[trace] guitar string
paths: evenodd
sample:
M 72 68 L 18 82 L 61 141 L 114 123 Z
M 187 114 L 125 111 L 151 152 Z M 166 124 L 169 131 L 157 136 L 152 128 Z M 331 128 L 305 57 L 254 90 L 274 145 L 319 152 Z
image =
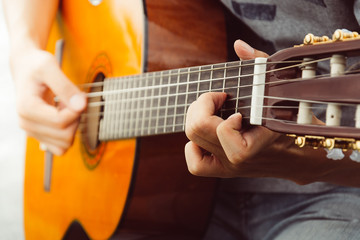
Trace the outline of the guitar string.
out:
M 256 75 L 260 75 L 284 70 L 297 67 L 304 66 L 304 61 L 302 63 L 284 67 L 270 70 L 260 73 L 254 74 L 256 73 L 241 75 L 228 76 L 214 79 L 210 79 L 179 83 L 180 84 L 167 84 L 155 86 L 149 86 L 138 88 L 123 89 L 115 90 L 111 90 L 95 92 L 87 93 L 87 97 L 89 98 L 103 96 L 119 94 L 124 92 L 128 93 L 133 91 L 136 92 L 143 90 L 156 89 L 160 90 L 165 88 L 169 88 L 173 86 L 192 84 L 197 84 L 209 82 L 213 82 L 218 80 L 223 81 L 229 79 L 238 78 L 251 77 Z M 126 77 L 122 78 L 110 78 L 110 80 L 115 81 L 121 81 L 128 80 L 132 82 L 134 81 L 148 79 L 150 78 L 142 77 L 135 79 L 126 79 Z M 305 64 L 310 64 L 316 62 L 324 61 L 332 59 L 330 57 L 321 59 L 307 62 Z M 163 78 L 164 75 L 157 76 L 151 76 L 154 77 L 159 77 Z M 258 63 L 252 65 L 267 64 L 265 63 Z M 188 75 L 190 73 L 182 73 Z M 133 75 L 136 76 L 143 76 L 141 75 Z M 271 61 L 268 65 L 272 64 Z M 234 66 L 237 68 L 239 66 Z M 232 66 L 228 68 L 233 68 Z M 178 76 L 179 74 L 175 75 Z M 251 87 L 250 86 L 245 87 Z M 262 84 L 257 84 L 260 85 Z
M 159 116 L 161 117 L 156 116 L 144 119 L 149 125 L 153 120 L 160 119 L 164 120 L 166 119 L 170 119 L 169 124 L 165 123 L 156 128 L 156 126 L 146 127 L 147 134 L 136 134 L 139 133 L 143 133 L 144 131 L 143 127 L 135 128 L 130 128 L 122 129 L 121 137 L 125 136 L 129 137 L 139 135 L 137 136 L 153 135 L 153 130 L 172 129 L 169 131 L 163 130 L 163 133 L 170 132 L 178 132 L 184 130 L 184 123 L 177 123 L 175 119 L 178 117 L 184 118 L 186 113 L 180 113 L 172 115 L 164 116 Z M 298 109 L 298 106 L 276 106 L 275 109 Z M 262 119 L 281 121 L 296 122 L 282 119 L 268 118 L 262 117 Z M 304 108 L 317 109 L 327 109 L 323 106 L 312 106 L 310 107 L 306 107 Z M 86 119 L 82 119 L 80 126 L 82 130 L 86 124 Z M 228 109 L 223 109 L 218 112 L 223 112 L 237 110 L 234 108 L 226 108 Z M 130 123 L 130 119 L 126 119 L 124 125 L 125 126 Z M 237 109 L 250 108 L 252 106 L 243 106 Z M 273 108 L 273 106 L 263 106 L 266 108 Z M 243 116 L 244 119 L 248 119 L 248 116 Z M 182 129 L 177 129 L 179 126 Z M 86 129 L 81 131 L 82 132 L 86 131 Z M 90 114 L 87 116 L 91 118 Z M 351 105 L 349 104 L 343 104 L 346 105 Z M 352 105 L 355 107 L 355 104 Z M 172 130 L 176 129 L 176 131 Z
M 252 60 L 240 61 L 236 61 L 225 63 L 220 63 L 200 66 L 196 66 L 176 69 L 166 70 L 162 71 L 148 72 L 140 74 L 129 75 L 125 76 L 114 77 L 104 78 L 111 80 L 132 80 L 130 81 L 147 79 L 149 77 L 159 77 L 159 75 L 155 75 L 165 72 L 177 71 L 176 73 L 172 73 L 164 75 L 163 73 L 162 77 L 168 77 L 192 74 L 213 71 L 233 69 L 234 68 L 235 70 L 240 67 L 253 66 L 263 64 L 272 64 L 295 63 L 300 63 L 305 64 L 300 60 L 295 60 L 281 61 L 273 62 L 261 63 L 241 64 L 243 62 L 249 62 Z M 103 86 L 104 82 L 95 82 L 91 83 L 87 83 L 79 84 L 77 86 L 82 88 L 99 87 Z M 310 64 L 317 61 L 321 61 L 321 59 L 318 60 L 308 61 L 305 63 Z M 225 65 L 224 67 L 210 68 L 215 65 Z M 235 63 L 241 63 L 238 65 L 226 66 L 226 65 Z M 197 68 L 200 70 L 188 71 L 192 68 Z M 209 69 L 202 69 L 200 68 L 210 67 Z M 181 72 L 181 70 L 188 70 L 185 72 Z
M 324 74 L 320 75 L 315 76 L 317 77 L 311 78 L 297 78 L 293 79 L 281 80 L 263 84 L 252 84 L 240 86 L 233 86 L 224 88 L 220 88 L 208 90 L 195 91 L 189 92 L 175 93 L 163 95 L 151 96 L 147 96 L 134 98 L 115 100 L 107 100 L 106 102 L 102 101 L 94 102 L 89 102 L 88 105 L 89 108 L 97 107 L 107 105 L 117 104 L 136 101 L 147 101 L 153 99 L 171 98 L 172 97 L 187 95 L 191 95 L 200 94 L 208 92 L 220 92 L 224 89 L 225 90 L 234 90 L 236 89 L 259 85 L 269 85 L 283 83 L 287 83 L 305 81 L 317 79 L 319 80 L 323 77 L 330 76 L 330 74 Z M 360 72 L 360 70 L 354 70 L 350 72 L 348 71 L 346 72 L 347 74 L 352 73 Z
M 170 124 L 162 125 L 158 127 L 154 126 L 148 127 L 147 126 L 145 134 L 142 128 L 132 129 L 128 128 L 126 129 L 122 129 L 121 135 L 120 133 L 119 136 L 115 136 L 115 139 L 122 139 L 135 137 L 140 136 L 145 136 L 157 134 L 163 134 L 170 133 L 183 132 L 185 127 L 186 126 L 182 123 L 173 123 L 175 124 Z M 97 133 L 89 133 L 86 128 L 86 124 L 80 124 L 79 127 L 80 131 L 77 131 L 77 133 L 84 134 L 89 137 L 97 137 L 100 135 Z M 256 117 L 254 118 L 263 120 L 272 121 L 276 121 L 286 123 L 296 123 L 296 121 L 292 120 L 280 119 L 264 117 Z M 246 119 L 250 119 L 250 116 L 244 116 L 241 118 Z M 146 121 L 151 121 L 154 119 L 149 119 Z M 320 125 L 318 124 L 309 124 L 312 125 Z M 342 126 L 338 126 L 336 127 L 340 127 Z
M 313 101 L 308 101 L 300 99 L 282 98 L 281 99 L 284 100 L 290 100 L 300 102 L 300 101 L 305 102 L 315 103 L 322 104 L 328 104 L 327 102 Z M 229 99 L 228 101 L 234 101 L 236 100 L 254 97 L 255 96 L 244 96 L 242 97 Z M 102 115 L 102 113 L 93 113 L 89 115 L 86 116 L 88 116 L 92 115 L 92 117 Z M 182 105 L 177 105 L 177 107 L 181 107 L 186 106 L 187 108 L 190 104 L 191 103 Z M 168 116 L 168 118 L 172 118 L 174 119 L 179 116 L 170 115 L 172 116 Z M 235 109 L 223 109 L 223 111 L 236 110 L 238 109 L 233 108 Z M 347 105 L 348 106 L 356 106 L 353 104 L 342 104 L 343 106 Z M 130 117 L 132 116 L 131 113 L 136 111 L 134 110 L 135 111 L 128 111 L 125 113 L 130 113 Z M 242 109 L 248 108 L 250 106 L 243 106 Z M 162 107 L 165 108 L 170 108 L 174 106 L 165 106 L 167 107 Z M 280 98 L 278 97 L 273 97 L 273 99 L 279 99 L 280 101 Z M 145 109 L 139 109 L 138 107 L 137 111 L 141 110 L 142 111 Z M 181 116 L 179 117 L 183 117 L 183 113 L 179 115 Z M 113 114 L 108 112 L 109 116 Z M 281 106 L 277 106 L 277 108 L 281 108 Z M 125 121 L 131 121 L 127 119 L 126 119 Z M 263 106 L 266 107 L 272 107 L 270 106 Z M 271 98 L 269 95 L 268 98 Z M 174 125 L 170 125 L 173 126 L 174 128 Z M 288 108 L 288 106 L 285 107 Z M 166 126 L 163 127 L 166 128 Z
M 299 79 L 281 80 L 279 82 L 283 81 L 287 82 L 292 81 L 302 81 L 305 79 L 301 79 L 301 78 Z M 276 108 L 294 108 L 296 109 L 298 107 L 282 106 L 276 106 Z M 160 126 L 160 128 L 164 128 L 170 127 L 174 128 L 174 124 L 170 124 L 169 126 Z M 233 109 L 223 109 L 220 111 L 224 111 L 235 110 L 235 108 Z M 238 109 L 250 108 L 249 107 L 251 106 L 244 106 L 239 108 Z M 228 100 L 229 101 L 234 101 L 240 98 L 233 98 Z M 231 76 L 227 78 L 235 78 L 240 76 Z M 169 114 L 168 118 L 174 118 L 174 120 L 176 116 L 170 116 Z M 316 102 L 318 103 L 327 104 L 326 102 Z M 299 66 L 300 65 L 294 65 L 296 66 L 290 66 L 292 67 Z M 319 107 L 310 107 L 313 109 Z M 286 98 L 284 99 L 291 100 L 295 100 Z M 249 87 L 253 85 L 249 85 L 245 87 Z M 165 96 L 160 96 L 159 98 L 163 97 L 167 97 Z M 183 115 L 184 114 L 180 114 L 181 118 Z M 317 78 L 321 77 L 322 76 L 317 76 Z M 93 114 L 88 114 L 88 116 L 92 115 Z M 358 70 L 356 71 L 352 71 L 354 72 L 358 72 Z M 347 71 L 348 74 L 351 71 Z M 278 83 L 278 81 L 276 82 L 272 82 L 274 83 Z M 296 101 L 300 101 L 300 100 L 296 99 Z M 151 121 L 151 119 L 148 119 L 148 121 Z M 178 125 L 181 126 L 183 126 L 183 124 Z M 224 78 L 220 79 L 223 81 Z M 270 106 L 264 106 L 267 107 L 272 107 Z M 303 65 L 301 63 L 300 66 Z M 233 67 L 237 67 L 239 66 L 235 66 Z M 202 71 L 206 71 L 208 70 L 204 70 Z M 189 73 L 185 73 L 183 74 L 187 74 Z M 323 75 L 327 75 L 329 74 L 325 74 Z M 242 86 L 240 87 L 244 87 L 246 86 Z M 182 105 L 178 105 L 178 107 L 180 106 Z M 307 62 L 308 64 L 310 63 L 308 62 Z M 226 89 L 227 90 L 230 88 Z M 203 91 L 206 92 L 208 91 Z M 172 106 L 167 106 L 170 107 Z M 248 117 L 243 117 L 246 118 Z M 134 130 L 137 131 L 139 130 Z M 198 91 L 197 93 L 199 93 Z M 189 103 L 188 105 L 190 105 Z M 131 114 L 131 111 L 130 112 Z
M 333 104 L 344 107 L 357 107 L 357 104 L 343 103 L 336 103 L 320 101 L 307 100 L 301 99 L 276 97 L 268 96 L 257 96 L 251 95 L 249 96 L 244 96 L 237 98 L 232 98 L 227 100 L 226 103 L 233 102 L 242 99 L 250 99 L 253 97 L 262 97 L 270 99 L 282 100 L 296 102 L 302 102 L 314 104 L 324 105 Z M 160 110 L 167 109 L 183 109 L 191 105 L 191 103 L 183 103 L 185 104 L 166 105 L 168 106 L 151 107 L 143 106 L 142 108 L 122 110 L 121 113 L 127 114 L 128 113 L 135 113 L 138 111 L 154 111 L 160 109 Z M 272 106 L 274 105 L 262 105 L 263 108 L 269 108 L 280 109 L 291 108 L 295 109 L 299 108 L 298 106 L 280 105 Z M 94 117 L 104 116 L 106 112 L 98 112 L 96 113 L 83 113 L 82 116 L 85 117 L 89 117 L 96 118 Z M 221 111 L 237 110 L 251 108 L 253 105 L 247 105 L 236 108 L 223 108 L 219 110 Z M 118 113 L 120 111 L 107 111 L 106 113 L 107 117 Z M 317 109 L 322 109 L 325 107 L 314 106 L 306 107 L 306 108 Z M 161 118 L 170 117 L 170 115 L 158 116 Z M 184 113 L 179 113 L 181 114 L 175 115 L 175 117 L 184 115 Z M 259 107 L 258 105 L 254 107 Z M 174 117 L 174 115 L 171 116 Z
M 238 89 L 256 86 L 265 85 L 269 85 L 283 83 L 287 83 L 305 81 L 310 80 L 319 79 L 322 77 L 330 76 L 330 74 L 321 74 L 323 75 L 318 75 L 313 78 L 302 78 L 288 79 L 269 82 L 262 84 L 252 84 L 239 86 L 235 86 L 218 89 L 205 90 L 190 92 L 174 93 L 165 95 L 155 96 L 144 97 L 127 99 L 123 100 L 124 99 L 113 101 L 115 100 L 110 100 L 106 101 L 106 104 L 113 104 L 120 103 L 123 101 L 128 102 L 132 101 L 145 100 L 149 100 L 153 98 L 155 99 L 175 97 L 183 95 L 200 94 L 202 93 L 215 91 L 222 90 L 220 91 L 227 90 Z M 105 105 L 105 101 L 101 101 L 97 102 L 89 102 L 89 107 L 96 107 Z M 346 71 L 345 74 L 348 74 L 360 72 L 360 70 L 356 69 L 358 70 Z M 121 90 L 125 93 L 129 94 L 129 90 Z M 224 81 L 222 77 L 221 79 L 217 79 L 217 80 L 222 81 Z M 138 96 L 139 95 L 139 91 L 134 91 L 136 92 Z M 146 88 L 143 90 L 148 90 L 151 88 Z M 237 78 L 235 77 L 230 77 L 233 78 Z

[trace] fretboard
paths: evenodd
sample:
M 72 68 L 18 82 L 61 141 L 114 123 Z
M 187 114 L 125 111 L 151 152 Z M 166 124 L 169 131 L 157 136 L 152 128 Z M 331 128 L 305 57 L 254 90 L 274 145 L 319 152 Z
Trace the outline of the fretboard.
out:
M 240 111 L 244 116 L 248 116 L 250 112 L 249 106 L 251 101 L 254 66 L 254 61 L 238 61 L 232 62 L 162 71 L 146 73 L 139 75 L 115 78 L 107 78 L 104 80 L 103 93 L 103 114 L 99 130 L 99 138 L 101 141 L 180 132 L 184 131 L 185 127 L 186 112 L 190 104 L 196 100 L 202 93 L 209 92 L 225 92 L 230 96 L 218 114 L 223 118 L 227 118 L 230 115 Z

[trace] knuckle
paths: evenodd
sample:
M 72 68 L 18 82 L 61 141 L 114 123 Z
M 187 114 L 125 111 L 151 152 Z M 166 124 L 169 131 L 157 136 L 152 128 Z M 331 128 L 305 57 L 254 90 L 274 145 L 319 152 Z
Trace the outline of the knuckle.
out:
M 66 144 L 67 148 L 69 148 L 72 144 L 74 139 L 74 135 L 75 133 L 73 129 L 72 128 L 70 129 L 66 129 L 64 132 L 64 134 L 63 139 Z
M 54 127 L 60 129 L 65 129 L 67 126 L 67 122 L 60 116 L 58 116 L 53 119 Z
M 210 127 L 210 122 L 208 119 L 204 119 L 202 122 L 199 118 L 199 120 L 193 121 L 189 124 L 187 125 L 186 130 L 185 132 L 189 139 L 191 140 L 195 138 L 197 136 L 203 136 L 209 131 Z
M 235 151 L 235 152 L 228 153 L 227 156 L 230 162 L 234 164 L 239 164 L 246 160 L 247 158 L 246 154 L 243 154 L 245 153 L 239 151 Z
M 188 165 L 188 170 L 192 175 L 197 176 L 202 176 L 201 166 L 200 168 L 199 164 L 190 164 L 192 165 Z

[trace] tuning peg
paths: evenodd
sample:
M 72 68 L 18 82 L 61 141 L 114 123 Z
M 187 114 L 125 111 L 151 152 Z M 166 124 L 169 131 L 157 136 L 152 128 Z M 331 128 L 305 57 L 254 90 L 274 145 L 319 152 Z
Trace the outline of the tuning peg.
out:
M 332 40 L 335 41 L 341 41 L 346 39 L 350 39 L 359 38 L 359 33 L 355 32 L 352 32 L 348 30 L 344 29 L 337 29 L 334 33 L 332 37 Z
M 342 149 L 343 151 L 352 150 L 360 150 L 360 140 L 356 140 L 351 138 L 326 138 L 322 136 L 310 136 L 308 135 L 304 136 L 300 136 L 293 134 L 289 134 L 286 136 L 293 137 L 295 140 L 295 144 L 300 147 L 309 146 L 315 148 L 313 149 L 322 148 L 328 149 L 330 150 L 336 148 Z
M 327 42 L 330 41 L 329 37 L 327 36 L 321 36 L 323 37 L 318 36 L 314 36 L 314 35 L 310 33 L 306 35 L 303 42 L 305 46 L 306 45 L 310 45 L 314 44 Z

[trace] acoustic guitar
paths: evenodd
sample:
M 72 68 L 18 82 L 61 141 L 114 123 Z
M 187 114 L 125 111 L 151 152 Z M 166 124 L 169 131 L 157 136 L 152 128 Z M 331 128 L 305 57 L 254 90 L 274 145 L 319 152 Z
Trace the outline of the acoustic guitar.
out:
M 28 137 L 25 166 L 24 207 L 25 235 L 27 239 L 200 239 L 203 235 L 212 212 L 216 180 L 192 176 L 188 173 L 183 154 L 183 149 L 186 139 L 183 132 L 187 107 L 202 93 L 214 91 L 228 92 L 229 98 L 218 114 L 225 118 L 235 112 L 241 111 L 248 125 L 259 125 L 294 136 L 299 146 L 351 149 L 356 153 L 360 148 L 360 104 L 358 79 L 360 75 L 356 64 L 346 68 L 346 60 L 360 56 L 360 40 L 357 34 L 337 31 L 333 39 L 308 35 L 303 45 L 281 51 L 268 58 L 261 58 L 251 61 L 227 62 L 227 40 L 224 14 L 218 0 L 146 0 L 142 1 L 100 0 L 62 0 L 60 7 L 60 13 L 52 31 L 49 42 L 49 51 L 54 51 L 55 41 L 61 37 L 65 43 L 62 53 L 62 69 L 79 87 L 88 93 L 89 105 L 83 116 L 73 145 L 63 157 L 52 156 L 41 150 L 39 142 Z M 312 116 L 326 108 L 325 124 L 317 125 L 312 123 Z M 315 65 L 321 62 L 331 65 L 331 72 L 318 74 Z M 345 110 L 350 110 L 350 116 L 340 114 Z M 53 166 L 45 166 L 50 157 Z M 45 176 L 47 169 L 51 169 L 51 175 Z M 51 181 L 44 185 L 48 176 Z

